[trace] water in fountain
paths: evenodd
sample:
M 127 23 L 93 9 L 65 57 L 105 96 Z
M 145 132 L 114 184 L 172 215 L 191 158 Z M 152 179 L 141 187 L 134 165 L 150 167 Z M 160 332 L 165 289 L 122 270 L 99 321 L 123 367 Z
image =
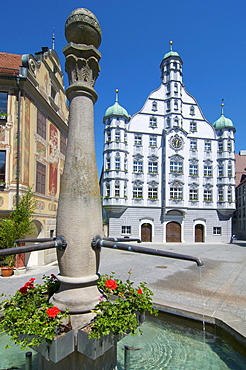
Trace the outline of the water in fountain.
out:
M 218 369 L 222 370 L 229 369 L 245 369 L 246 358 L 234 351 L 234 349 L 223 340 L 210 333 L 206 333 L 205 344 L 204 341 L 204 331 L 155 319 L 153 320 L 148 320 L 142 325 L 143 335 L 135 337 L 129 336 L 126 337 L 118 343 L 118 359 L 117 370 L 146 370 L 179 369 L 196 370 L 201 369 L 205 370 Z M 127 367 L 125 367 L 124 360 L 125 351 L 124 347 L 126 344 L 130 347 Z
M 205 370 L 218 369 L 222 370 L 229 369 L 245 369 L 246 359 L 222 339 L 212 334 L 207 331 L 205 337 L 203 330 L 187 326 L 183 324 L 170 322 L 160 314 L 157 318 L 148 318 L 141 328 L 143 331 L 143 336 L 127 336 L 118 343 L 118 359 L 117 370 L 146 370 L 179 369 L 196 370 L 201 369 Z M 9 369 L 15 367 L 21 370 L 25 370 L 25 351 L 20 350 L 19 346 L 13 345 L 12 349 L 5 349 L 6 344 L 11 344 L 8 336 L 4 334 L 0 334 L 0 369 Z M 125 351 L 123 350 L 125 345 L 130 346 L 127 368 L 125 366 Z M 38 370 L 37 356 L 33 350 L 33 359 L 32 370 Z

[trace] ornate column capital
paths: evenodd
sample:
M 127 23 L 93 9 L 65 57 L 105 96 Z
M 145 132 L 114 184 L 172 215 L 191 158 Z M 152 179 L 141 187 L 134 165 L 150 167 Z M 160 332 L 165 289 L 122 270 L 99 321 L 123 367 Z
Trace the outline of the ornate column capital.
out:
M 94 89 L 95 82 L 99 74 L 100 69 L 99 65 L 99 61 L 101 57 L 100 53 L 93 45 L 77 44 L 71 42 L 62 50 L 66 58 L 66 66 L 65 68 L 68 75 L 70 85 L 66 91 L 67 96 L 70 101 L 75 93 L 86 94 L 90 96 L 94 103 L 97 99 L 97 95 Z

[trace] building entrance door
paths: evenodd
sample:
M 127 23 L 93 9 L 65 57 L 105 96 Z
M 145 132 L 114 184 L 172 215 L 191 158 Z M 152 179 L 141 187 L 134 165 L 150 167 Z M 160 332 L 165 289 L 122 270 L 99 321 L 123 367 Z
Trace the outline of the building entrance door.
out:
M 179 223 L 175 222 L 169 222 L 166 227 L 166 242 L 181 242 L 181 226 Z
M 141 241 L 144 242 L 152 242 L 152 225 L 148 224 L 149 223 L 145 223 L 141 225 Z
M 202 224 L 199 224 L 195 225 L 195 242 L 204 242 L 204 226 Z

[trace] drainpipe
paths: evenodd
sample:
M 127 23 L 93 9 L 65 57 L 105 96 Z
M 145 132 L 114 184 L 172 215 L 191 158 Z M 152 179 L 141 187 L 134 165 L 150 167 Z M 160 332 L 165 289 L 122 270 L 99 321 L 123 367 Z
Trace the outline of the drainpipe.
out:
M 17 130 L 17 158 L 16 177 L 16 207 L 18 206 L 19 202 L 19 191 L 20 173 L 20 126 L 21 118 L 20 120 L 21 106 L 21 97 L 20 80 L 20 76 L 17 76 L 16 80 L 18 89 L 18 111 Z

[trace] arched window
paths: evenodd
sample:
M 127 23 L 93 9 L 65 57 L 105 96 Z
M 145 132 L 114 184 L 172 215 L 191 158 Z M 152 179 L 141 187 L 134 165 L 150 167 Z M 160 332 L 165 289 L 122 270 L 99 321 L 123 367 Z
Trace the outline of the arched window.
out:
M 193 115 L 191 116 L 195 115 L 195 108 L 196 107 L 192 106 L 190 108 L 190 115 Z
M 110 157 L 106 157 L 106 170 L 110 170 L 111 165 L 111 161 Z
M 120 142 L 121 138 L 121 134 L 119 130 L 116 130 L 115 133 L 115 141 Z
M 228 151 L 232 151 L 232 143 L 230 139 L 227 143 L 227 149 Z
M 157 111 L 157 102 L 154 101 L 152 104 L 152 111 Z
M 107 142 L 111 141 L 111 131 L 109 128 L 106 133 L 107 137 L 107 139 L 106 137 Z
M 178 117 L 175 117 L 174 120 L 174 126 L 178 127 L 179 125 L 179 121 Z

